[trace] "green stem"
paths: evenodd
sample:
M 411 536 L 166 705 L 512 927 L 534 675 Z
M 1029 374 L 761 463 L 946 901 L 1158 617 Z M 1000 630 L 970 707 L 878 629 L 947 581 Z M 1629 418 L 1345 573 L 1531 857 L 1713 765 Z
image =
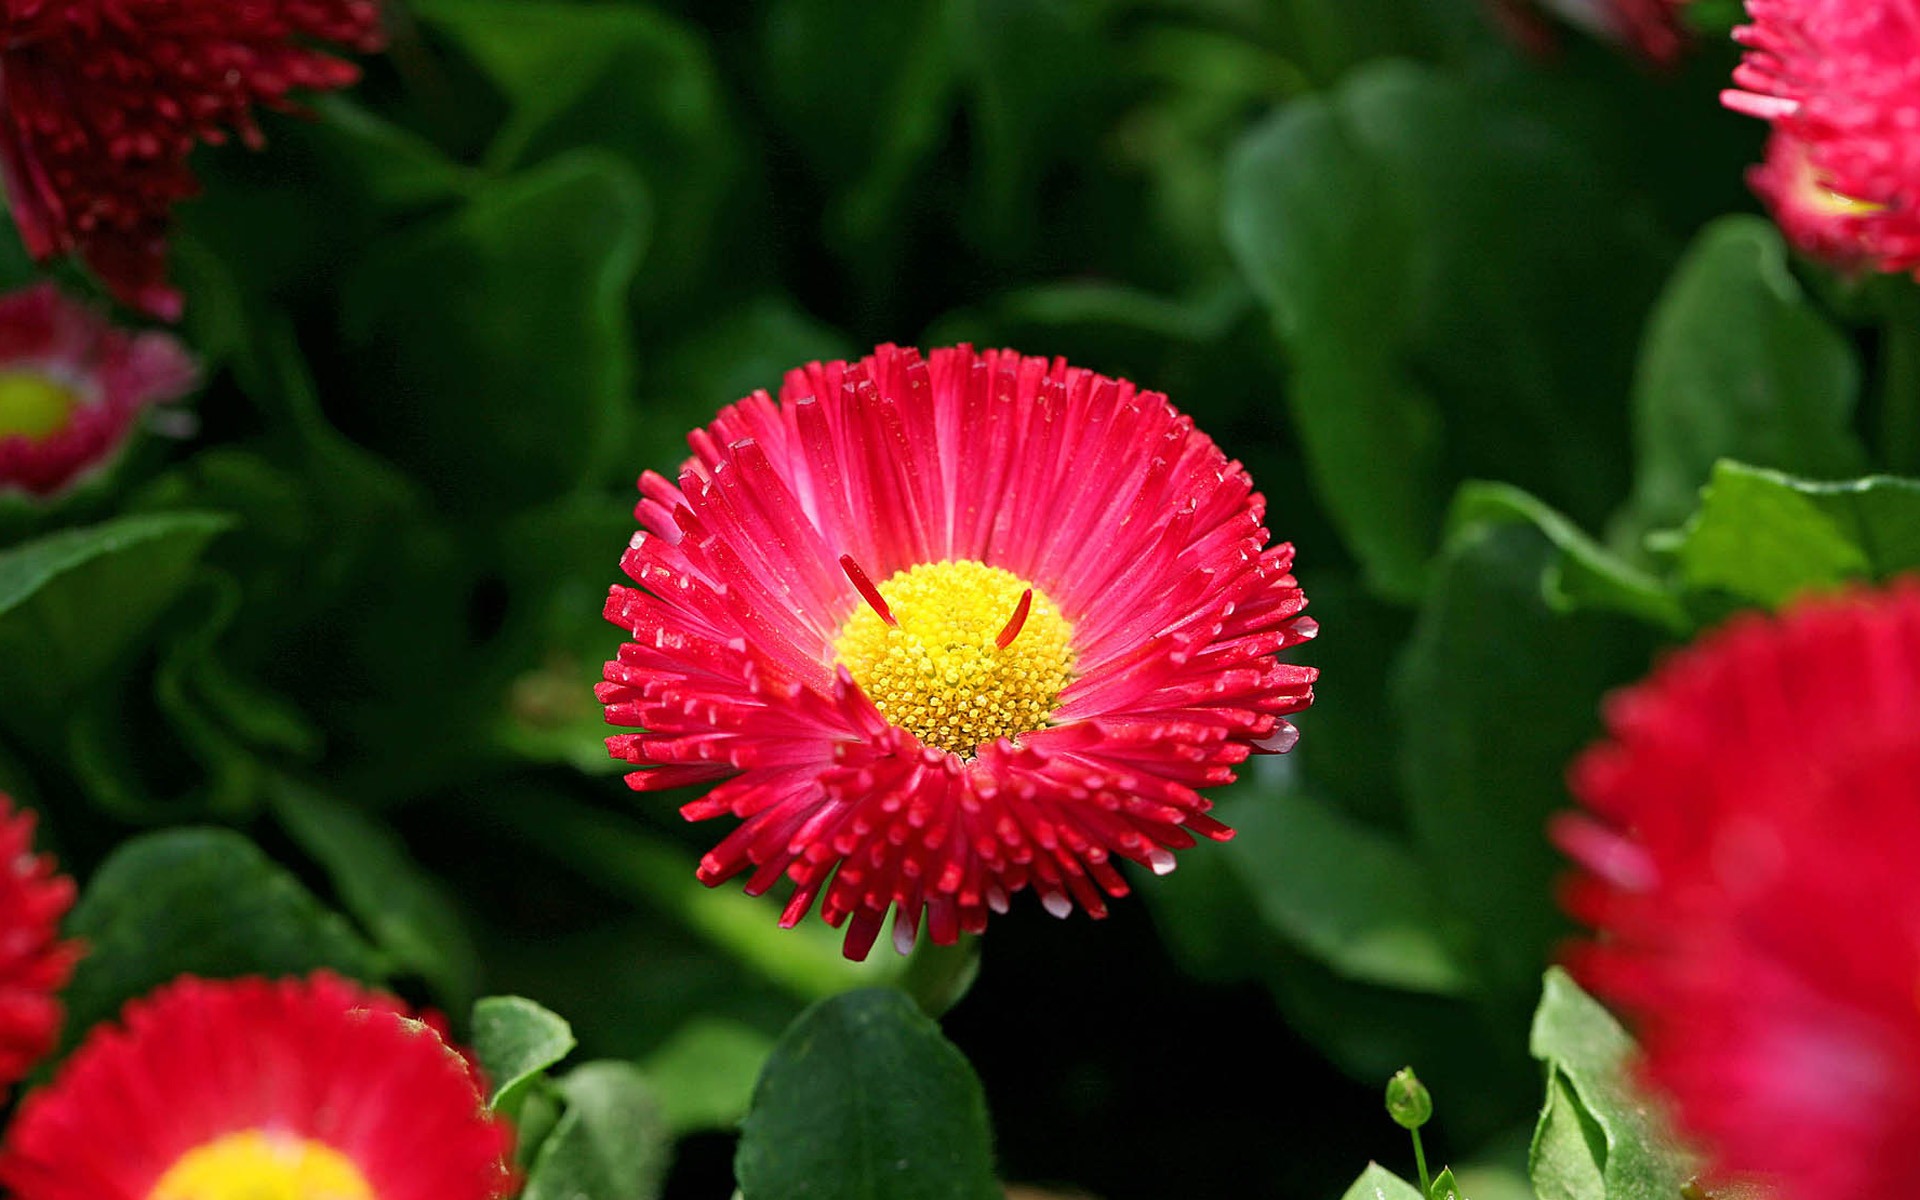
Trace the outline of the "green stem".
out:
M 1431 1197 L 1431 1181 L 1425 1156 L 1420 1132 L 1417 1128 L 1410 1130 L 1420 1182 L 1421 1196 L 1426 1197 Z
M 1889 301 L 1883 325 L 1880 402 L 1880 456 L 1883 467 L 1892 473 L 1910 476 L 1920 475 L 1920 291 L 1903 281 L 1898 293 Z

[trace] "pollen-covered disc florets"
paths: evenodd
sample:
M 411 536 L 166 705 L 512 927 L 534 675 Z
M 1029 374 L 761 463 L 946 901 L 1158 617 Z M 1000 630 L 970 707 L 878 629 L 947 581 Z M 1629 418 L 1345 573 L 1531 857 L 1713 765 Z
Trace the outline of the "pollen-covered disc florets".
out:
M 1667 660 L 1649 679 L 1610 698 L 1606 710 L 1609 739 L 1577 760 L 1569 780 L 1587 812 L 1562 819 L 1553 832 L 1584 871 L 1565 890 L 1569 909 L 1600 935 L 1575 950 L 1570 964 L 1592 989 L 1635 1020 L 1649 1080 L 1673 1098 L 1683 1125 L 1714 1153 L 1720 1175 L 1768 1177 L 1782 1196 L 1867 1200 L 1907 1194 L 1920 1133 L 1920 891 L 1913 886 L 1913 862 L 1920 857 L 1920 580 L 1885 591 L 1809 601 L 1777 619 L 1743 616 Z
M 511 1190 L 509 1129 L 486 1111 L 482 1082 L 468 1061 L 395 999 L 321 972 L 308 979 L 209 981 L 185 977 L 126 1007 L 121 1023 L 96 1026 L 48 1085 L 28 1095 L 0 1147 L 0 1183 L 15 1200 L 498 1200 Z
M 1911 4 L 1849 0 L 1747 0 L 1748 23 L 1734 32 L 1747 51 L 1723 100 L 1729 108 L 1770 121 L 1776 130 L 1766 164 L 1749 178 L 1799 248 L 1844 266 L 1870 264 L 1888 272 L 1920 270 L 1920 9 Z
M 611 723 L 642 730 L 609 738 L 610 751 L 640 767 L 627 778 L 640 791 L 716 782 L 682 811 L 693 820 L 732 814 L 742 821 L 700 864 L 708 884 L 748 871 L 750 893 L 793 882 L 783 923 L 796 923 L 817 900 L 828 922 L 847 925 L 847 953 L 864 957 L 892 910 L 896 946 L 908 948 L 924 923 L 935 942 L 950 943 L 1028 886 L 1059 916 L 1077 904 L 1098 917 L 1126 887 L 1116 856 L 1164 871 L 1194 836 L 1227 837 L 1200 789 L 1226 783 L 1249 753 L 1287 749 L 1295 733 L 1284 717 L 1310 705 L 1314 672 L 1277 657 L 1313 634 L 1286 545 L 1269 546 L 1262 501 L 1245 473 L 1160 395 L 1059 362 L 957 346 L 927 357 L 885 345 L 862 362 L 817 364 L 790 373 L 778 399 L 757 392 L 690 436 L 694 452 L 677 481 L 643 475 L 637 534 L 622 564 L 638 587 L 614 587 L 605 613 L 631 635 L 598 691 Z

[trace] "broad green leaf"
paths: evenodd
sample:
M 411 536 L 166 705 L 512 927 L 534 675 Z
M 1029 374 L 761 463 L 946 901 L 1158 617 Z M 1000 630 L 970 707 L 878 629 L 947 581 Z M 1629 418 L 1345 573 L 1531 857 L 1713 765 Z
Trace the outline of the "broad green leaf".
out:
M 1685 633 L 1692 625 L 1685 609 L 1673 592 L 1656 578 L 1604 548 L 1561 515 L 1532 496 L 1508 485 L 1475 481 L 1462 486 L 1449 513 L 1449 529 L 1459 529 L 1475 523 L 1509 521 L 1531 523 L 1559 550 L 1559 559 L 1550 565 L 1542 580 L 1545 598 L 1558 611 L 1611 611 L 1635 617 L 1674 634 Z
M 648 244 L 633 300 L 657 311 L 712 272 L 719 217 L 727 211 L 743 167 L 740 140 L 718 72 L 700 31 L 646 5 L 554 3 L 550 0 L 423 0 L 415 7 L 423 19 L 458 42 L 504 92 L 511 111 L 485 156 L 496 172 L 517 169 L 586 145 L 611 152 L 637 173 L 655 203 L 657 234 Z
M 1469 976 L 1448 945 L 1442 906 L 1427 870 L 1409 848 L 1346 817 L 1298 788 L 1255 777 L 1242 784 L 1221 804 L 1220 815 L 1237 833 L 1223 850 L 1256 900 L 1262 920 L 1339 973 L 1360 981 L 1416 991 L 1456 994 L 1469 986 Z
M 1859 472 L 1865 456 L 1850 428 L 1861 373 L 1852 346 L 1818 311 L 1789 272 L 1785 245 L 1772 222 L 1745 215 L 1725 217 L 1703 231 L 1674 275 L 1651 318 L 1633 390 L 1636 479 L 1626 521 L 1631 533 L 1678 524 L 1694 509 L 1697 493 L 1718 459 L 1729 457 L 1768 467 L 1812 475 L 1845 476 Z
M 1881 476 L 1836 483 L 1820 483 L 1734 462 L 1721 461 L 1701 496 L 1701 507 L 1673 543 L 1682 578 L 1694 590 L 1718 589 L 1750 602 L 1774 608 L 1807 590 L 1830 590 L 1852 581 L 1882 581 L 1920 566 L 1920 481 Z
M 708 1129 L 732 1128 L 749 1109 L 756 1080 L 774 1045 L 774 1039 L 759 1030 L 735 1021 L 700 1018 L 694 1019 L 639 1065 L 660 1102 L 668 1128 L 676 1135 Z
M 556 1087 L 566 1107 L 548 1135 L 544 1138 L 530 1168 L 521 1200 L 652 1200 L 659 1195 L 670 1157 L 669 1129 L 648 1080 L 630 1063 L 598 1060 L 581 1065 L 559 1080 Z
M 1600 1167 L 1605 1200 L 1673 1200 L 1692 1173 L 1689 1161 L 1679 1149 L 1650 1098 L 1637 1092 L 1626 1070 L 1635 1046 L 1616 1020 L 1557 967 L 1546 972 L 1543 992 L 1530 1035 L 1531 1051 L 1550 1068 L 1550 1090 L 1531 1156 L 1537 1187 L 1546 1161 L 1552 1178 L 1565 1181 L 1565 1195 L 1584 1200 L 1597 1194 L 1577 1188 L 1590 1188 L 1590 1174 L 1574 1135 L 1587 1143 L 1586 1155 Z
M 475 1002 L 472 1015 L 472 1040 L 475 1053 L 493 1088 L 488 1102 L 495 1108 L 511 1104 L 514 1096 L 539 1074 L 565 1057 L 577 1044 L 568 1022 L 531 1000 L 516 996 L 487 996 Z
M 220 829 L 184 828 L 139 836 L 119 846 L 90 877 L 69 919 L 67 931 L 89 947 L 67 992 L 69 1042 L 118 1010 L 124 1002 L 184 973 L 212 978 L 301 975 L 323 967 L 362 980 L 379 980 L 387 966 L 339 915 L 326 909 L 294 878 L 240 834 Z
M 1605 690 L 1643 673 L 1655 640 L 1651 629 L 1615 618 L 1553 612 L 1541 597 L 1540 576 L 1561 552 L 1534 527 L 1503 522 L 1468 525 L 1450 538 L 1413 640 L 1405 649 L 1394 691 L 1404 742 L 1399 763 L 1414 835 L 1438 889 L 1477 932 L 1476 963 L 1491 997 L 1524 1013 L 1552 943 L 1564 926 L 1547 898 L 1564 862 L 1544 837 L 1546 818 L 1565 804 L 1564 771 L 1571 756 L 1598 731 L 1597 705 Z
M 60 713 L 60 706 L 84 690 L 137 643 L 180 594 L 209 541 L 231 525 L 229 517 L 204 511 L 130 515 L 89 527 L 61 531 L 0 551 L 0 695 L 8 698 L 0 711 L 20 724 L 45 725 Z
M 1342 1200 L 1422 1200 L 1419 1188 L 1375 1163 L 1371 1163 L 1361 1175 L 1343 1195 Z
M 841 1200 L 1001 1200 L 1004 1194 L 994 1175 L 990 1125 L 980 1084 L 965 1059 L 901 992 L 878 988 L 853 991 L 820 1002 L 801 1015 L 780 1039 L 758 1082 L 735 1160 L 736 1176 L 746 1200 L 788 1200 L 811 1196 Z
M 369 249 L 344 286 L 343 318 L 365 407 L 381 446 L 431 485 L 446 506 L 494 513 L 560 494 L 611 467 L 634 371 L 626 299 L 645 239 L 646 209 L 640 185 L 628 166 L 600 151 L 580 151 L 477 191 L 464 208 Z
M 1546 1099 L 1529 1153 L 1529 1172 L 1538 1200 L 1608 1200 L 1605 1182 L 1606 1137 L 1562 1072 L 1553 1069 L 1549 1073 Z
M 1228 243 L 1242 272 L 1270 312 L 1289 364 L 1288 402 L 1319 493 L 1376 588 L 1403 600 L 1420 594 L 1426 562 L 1439 542 L 1444 504 L 1458 482 L 1473 477 L 1509 479 L 1581 522 L 1597 522 L 1614 504 L 1627 478 L 1626 429 L 1618 398 L 1627 391 L 1626 361 L 1658 276 L 1660 249 L 1632 219 L 1624 186 L 1608 179 L 1578 140 L 1506 98 L 1409 64 L 1382 64 L 1355 71 L 1330 92 L 1289 103 L 1247 135 L 1228 163 L 1224 220 Z
M 397 835 L 369 814 L 334 797 L 283 777 L 268 787 L 267 795 L 274 814 L 289 835 L 325 869 L 343 906 L 356 917 L 399 967 L 417 973 L 432 985 L 445 1007 L 462 1011 L 471 1003 L 479 968 L 477 956 L 457 909 L 441 886 L 414 861 Z

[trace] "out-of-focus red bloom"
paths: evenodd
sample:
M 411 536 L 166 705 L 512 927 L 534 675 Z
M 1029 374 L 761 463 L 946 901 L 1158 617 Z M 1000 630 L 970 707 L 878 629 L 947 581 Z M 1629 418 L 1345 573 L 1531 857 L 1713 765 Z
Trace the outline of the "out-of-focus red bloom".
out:
M 1920 6 L 1904 0 L 1748 0 L 1750 22 L 1734 32 L 1747 51 L 1723 100 L 1731 109 L 1771 121 L 1777 134 L 1767 165 L 1756 171 L 1752 182 L 1800 247 L 1845 265 L 1868 263 L 1888 272 L 1920 270 Z M 1794 182 L 1806 173 L 1812 186 L 1846 211 L 1839 219 L 1823 220 L 1803 202 L 1811 193 Z
M 1567 889 L 1568 908 L 1598 934 L 1574 953 L 1575 973 L 1638 1024 L 1647 1079 L 1673 1097 L 1684 1125 L 1714 1152 L 1722 1175 L 1772 1178 L 1784 1196 L 1858 1200 L 1905 1194 L 1920 1133 L 1920 890 L 1913 886 L 1913 862 L 1920 857 L 1920 583 L 1909 581 L 1886 592 L 1807 602 L 1778 619 L 1744 616 L 1666 661 L 1650 679 L 1611 698 L 1605 711 L 1611 738 L 1576 761 L 1569 781 L 1589 812 L 1561 820 L 1556 839 L 1586 869 Z
M 0 1181 L 16 1200 L 204 1200 L 260 1196 L 325 1197 L 329 1200 L 498 1200 L 510 1191 L 510 1130 L 486 1111 L 480 1081 L 468 1061 L 394 999 L 320 972 L 309 979 L 208 981 L 185 977 L 127 1006 L 120 1024 L 97 1026 L 46 1087 L 28 1094 L 0 1149 Z
M 64 296 L 51 283 L 0 296 L 0 494 L 12 489 L 39 495 L 51 494 L 112 459 L 124 445 L 136 416 L 147 406 L 176 399 L 194 387 L 199 375 L 194 360 L 174 337 L 155 331 L 134 333 L 113 327 L 102 315 Z
M 356 81 L 358 69 L 313 47 L 321 42 L 369 52 L 381 44 L 376 0 L 0 0 L 0 182 L 27 249 L 38 260 L 76 252 L 122 301 L 163 319 L 177 319 L 183 300 L 166 282 L 166 253 L 172 205 L 198 191 L 187 157 L 197 142 L 218 143 L 235 134 L 256 147 L 261 142 L 253 107 L 286 108 L 294 91 L 338 89 Z
M 0 792 L 0 1092 L 19 1080 L 54 1047 L 63 1011 L 56 995 L 66 984 L 79 953 L 77 946 L 59 939 L 59 924 L 75 900 L 73 880 L 59 874 L 52 857 L 33 853 L 34 813 L 16 810 L 7 794 Z
M 1556 44 L 1552 30 L 1540 15 L 1543 10 L 1556 14 L 1566 21 L 1600 37 L 1631 48 L 1654 62 L 1665 63 L 1677 58 L 1687 41 L 1678 13 L 1688 0 L 1487 0 L 1495 17 L 1521 44 L 1536 53 L 1550 52 Z
M 1029 885 L 1056 916 L 1079 905 L 1096 917 L 1126 889 L 1115 855 L 1166 872 L 1194 834 L 1229 837 L 1199 789 L 1228 783 L 1249 753 L 1288 749 L 1296 735 L 1284 716 L 1309 706 L 1315 672 L 1275 657 L 1313 634 L 1287 545 L 1272 546 L 1250 478 L 1159 394 L 1047 359 L 953 347 L 929 356 L 884 345 L 862 362 L 817 364 L 789 373 L 778 401 L 758 392 L 696 431 L 678 485 L 650 472 L 641 478 L 640 526 L 622 566 L 639 588 L 614 587 L 605 614 L 631 634 L 598 691 L 611 723 L 645 730 L 608 739 L 611 753 L 642 767 L 627 778 L 640 791 L 725 780 L 681 811 L 692 820 L 731 814 L 743 820 L 701 863 L 698 877 L 712 885 L 746 870 L 755 895 L 787 876 L 796 886 L 782 924 L 798 923 L 818 896 L 825 920 L 847 926 L 846 953 L 864 958 L 892 907 L 896 947 L 909 948 L 924 920 L 934 942 L 951 943 Z

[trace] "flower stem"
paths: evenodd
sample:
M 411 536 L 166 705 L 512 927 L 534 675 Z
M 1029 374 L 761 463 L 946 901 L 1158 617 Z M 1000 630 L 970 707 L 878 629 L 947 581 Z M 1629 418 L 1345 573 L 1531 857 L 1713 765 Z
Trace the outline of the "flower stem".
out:
M 1897 475 L 1920 476 L 1920 294 L 1910 282 L 1902 281 L 1886 307 L 1882 338 L 1880 394 L 1880 458 L 1883 468 Z
M 1428 1198 L 1431 1194 L 1431 1181 L 1419 1129 L 1410 1129 L 1420 1182 L 1421 1195 Z

